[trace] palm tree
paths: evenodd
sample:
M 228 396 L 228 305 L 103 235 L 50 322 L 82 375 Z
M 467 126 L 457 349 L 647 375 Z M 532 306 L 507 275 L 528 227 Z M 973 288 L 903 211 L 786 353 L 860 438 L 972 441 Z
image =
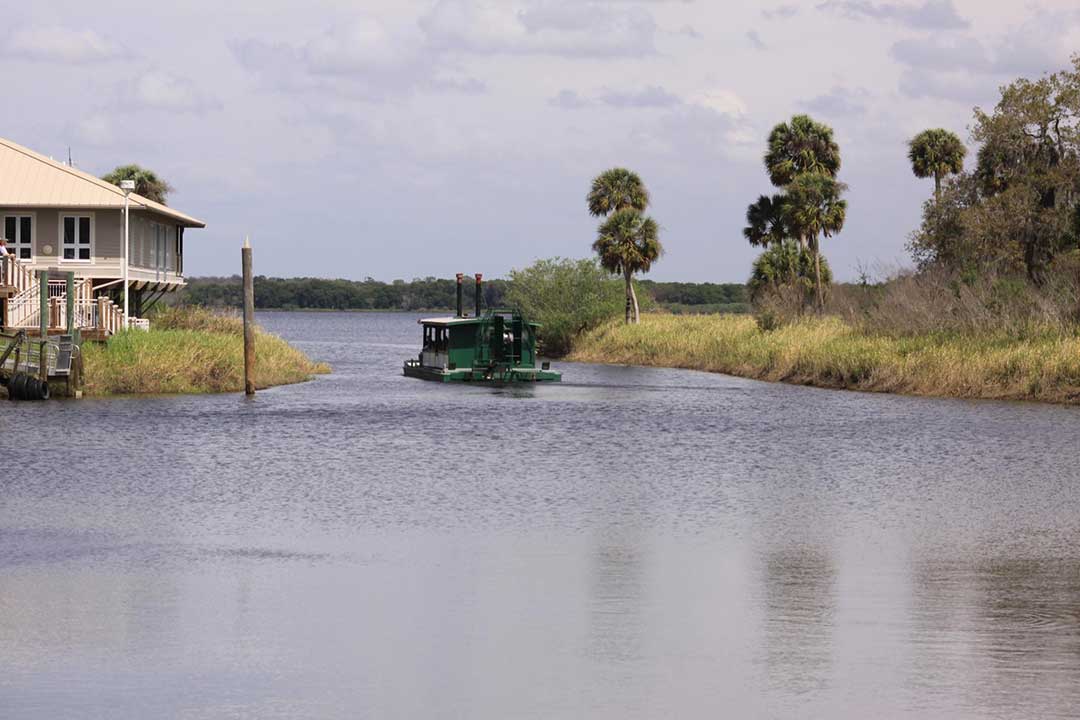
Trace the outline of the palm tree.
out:
M 110 184 L 119 185 L 122 180 L 135 180 L 135 193 L 141 196 L 164 205 L 166 202 L 168 193 L 173 192 L 173 187 L 151 170 L 142 167 L 136 164 L 131 164 L 118 167 L 106 175 L 102 179 Z
M 787 206 L 787 197 L 782 194 L 775 194 L 771 196 L 763 195 L 759 197 L 758 201 L 748 207 L 746 215 L 747 226 L 743 230 L 744 236 L 752 246 L 766 246 L 779 243 L 788 238 L 790 234 L 786 220 Z
M 639 322 L 639 307 L 632 281 L 633 275 L 638 272 L 647 272 L 662 253 L 662 247 L 659 241 L 659 228 L 655 221 L 632 208 L 625 208 L 614 212 L 598 229 L 598 236 L 593 246 L 603 268 L 610 272 L 622 275 L 625 281 L 626 299 L 626 324 Z
M 777 187 L 787 186 L 799 175 L 807 173 L 821 174 L 833 178 L 837 176 L 841 163 L 839 147 L 833 138 L 833 130 L 828 126 L 815 121 L 807 115 L 795 115 L 789 123 L 780 123 L 773 128 L 768 139 L 768 147 L 764 160 L 772 184 Z
M 788 187 L 788 221 L 800 236 L 808 239 L 810 249 L 814 256 L 816 292 L 819 312 L 824 309 L 824 296 L 821 272 L 819 236 L 830 237 L 842 229 L 846 216 L 847 202 L 840 197 L 847 188 L 845 184 L 825 175 L 806 173 L 796 177 Z
M 598 175 L 593 181 L 587 199 L 590 214 L 599 217 L 605 217 L 613 212 L 630 208 L 643 213 L 649 202 L 649 194 L 641 179 L 636 173 L 624 168 L 612 168 Z
M 814 288 L 814 273 L 815 261 L 810 251 L 800 246 L 793 239 L 788 239 L 771 245 L 753 263 L 751 276 L 747 284 L 751 299 L 756 301 L 768 294 L 778 295 L 790 287 L 798 292 L 798 303 L 801 310 Z M 823 281 L 827 283 L 831 282 L 831 273 L 826 259 L 823 256 L 820 260 L 820 271 Z
M 913 173 L 919 178 L 933 177 L 935 181 L 935 199 L 940 199 L 943 178 L 948 175 L 962 172 L 967 149 L 957 135 L 947 130 L 939 128 L 925 130 L 913 138 L 909 144 L 909 158 L 912 164 Z

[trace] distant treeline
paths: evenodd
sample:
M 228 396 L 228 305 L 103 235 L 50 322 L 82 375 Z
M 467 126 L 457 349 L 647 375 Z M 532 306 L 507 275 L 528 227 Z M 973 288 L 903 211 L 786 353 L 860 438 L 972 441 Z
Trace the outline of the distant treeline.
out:
M 410 281 L 398 280 L 388 283 L 368 278 L 362 281 L 334 280 L 315 278 L 277 278 L 257 276 L 255 280 L 255 306 L 264 309 L 386 310 L 453 309 L 456 302 L 456 284 L 454 280 L 429 277 Z M 746 288 L 741 284 L 659 282 L 644 280 L 637 285 L 652 297 L 657 305 L 679 312 L 748 311 Z M 239 276 L 189 278 L 187 287 L 176 298 L 178 302 L 213 307 L 240 307 L 242 303 L 241 282 Z M 484 280 L 483 289 L 485 307 L 503 304 L 509 284 L 506 279 Z M 464 289 L 464 304 L 467 310 L 474 307 L 474 280 L 467 276 Z

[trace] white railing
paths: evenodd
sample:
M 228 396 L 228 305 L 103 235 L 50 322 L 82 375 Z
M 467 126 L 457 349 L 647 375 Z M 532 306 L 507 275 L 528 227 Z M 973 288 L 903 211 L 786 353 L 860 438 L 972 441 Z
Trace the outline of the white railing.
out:
M 102 296 L 96 299 L 97 311 L 97 321 L 96 328 L 103 331 L 106 336 L 112 335 L 122 330 L 124 323 L 124 316 L 122 308 L 118 306 L 109 299 Z
M 14 287 L 15 293 L 7 302 L 7 327 L 35 329 L 40 327 L 41 319 L 40 283 L 34 273 L 11 256 L 0 256 L 0 286 Z M 101 330 L 106 337 L 119 332 L 124 328 L 124 317 L 122 308 L 105 296 L 94 297 L 92 281 L 89 277 L 75 280 L 73 293 L 74 327 L 84 330 Z M 47 288 L 47 319 L 49 328 L 67 328 L 67 280 L 49 280 Z M 145 330 L 149 330 L 149 320 L 131 318 L 130 327 Z
M 35 282 L 28 288 L 9 299 L 7 303 L 7 327 L 14 328 L 34 328 L 40 326 L 40 298 L 39 285 Z
M 83 278 L 74 280 L 74 297 L 77 299 L 93 300 L 91 278 Z M 48 296 L 50 300 L 56 298 L 62 299 L 66 298 L 67 292 L 67 284 L 66 280 L 50 280 L 48 284 Z
M 0 256 L 0 286 L 14 286 L 16 294 L 20 294 L 28 290 L 37 283 L 36 278 L 31 270 L 11 255 Z

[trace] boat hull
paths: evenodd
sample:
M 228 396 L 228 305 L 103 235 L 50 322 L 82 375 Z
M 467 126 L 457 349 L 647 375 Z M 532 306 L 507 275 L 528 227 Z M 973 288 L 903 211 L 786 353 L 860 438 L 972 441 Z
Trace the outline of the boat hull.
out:
M 490 370 L 465 368 L 452 370 L 421 365 L 415 362 L 405 362 L 402 373 L 406 376 L 431 381 L 449 383 L 455 382 L 493 384 L 507 384 L 561 381 L 561 373 L 555 371 L 529 368 L 497 368 Z

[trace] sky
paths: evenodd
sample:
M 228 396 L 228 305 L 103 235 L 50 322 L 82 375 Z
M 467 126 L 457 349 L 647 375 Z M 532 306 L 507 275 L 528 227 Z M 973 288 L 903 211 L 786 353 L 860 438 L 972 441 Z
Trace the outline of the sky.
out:
M 905 143 L 925 127 L 947 127 L 967 140 L 974 107 L 992 108 L 1003 83 L 1064 68 L 1080 45 L 1080 10 L 1074 0 L 1024 2 L 976 0 L 809 0 L 805 2 L 722 2 L 718 0 L 541 0 L 189 1 L 174 3 L 0 0 L 0 136 L 60 159 L 70 152 L 76 166 L 99 175 L 130 161 L 152 168 L 176 187 L 169 204 L 208 222 L 185 236 L 188 275 L 235 274 L 244 235 L 251 235 L 257 274 L 391 280 L 479 272 L 494 278 L 544 257 L 587 257 L 599 223 L 586 212 L 585 197 L 592 177 L 611 166 L 630 167 L 646 181 L 666 252 L 649 276 L 657 280 L 742 282 L 757 252 L 741 236 L 746 206 L 771 190 L 761 161 L 770 127 L 803 112 L 833 126 L 844 159 L 839 177 L 850 186 L 846 229 L 822 244 L 839 280 L 881 274 L 909 262 L 905 247 L 933 183 L 912 176 Z

